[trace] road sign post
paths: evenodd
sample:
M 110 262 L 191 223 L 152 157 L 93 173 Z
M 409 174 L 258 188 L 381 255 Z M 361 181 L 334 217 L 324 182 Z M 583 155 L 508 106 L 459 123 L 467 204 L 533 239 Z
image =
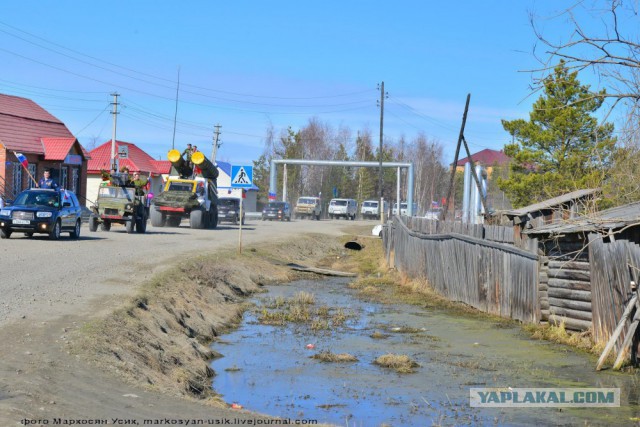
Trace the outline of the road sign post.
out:
M 240 215 L 239 236 L 238 253 L 242 254 L 242 219 L 243 209 L 244 189 L 253 187 L 253 166 L 248 166 L 232 165 L 231 170 L 231 188 L 239 188 L 243 189 L 240 201 L 240 210 L 239 217 Z

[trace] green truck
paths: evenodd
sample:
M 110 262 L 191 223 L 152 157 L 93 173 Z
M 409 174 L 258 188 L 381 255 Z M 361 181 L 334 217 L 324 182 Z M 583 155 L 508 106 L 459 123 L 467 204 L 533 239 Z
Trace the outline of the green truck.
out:
M 92 209 L 92 214 L 89 220 L 89 230 L 94 233 L 100 227 L 102 231 L 109 231 L 112 224 L 124 224 L 127 233 L 145 233 L 149 214 L 146 189 L 142 183 L 130 181 L 128 173 L 114 173 L 109 175 L 103 173 L 104 179 L 99 188 L 97 201 Z
M 192 153 L 191 162 L 186 162 L 177 150 L 170 150 L 168 157 L 172 164 L 171 173 L 164 187 L 164 191 L 152 199 L 150 210 L 150 216 L 152 227 L 178 227 L 184 219 L 188 219 L 191 228 L 200 229 L 216 228 L 218 223 L 218 197 L 216 180 L 218 175 L 218 169 L 200 152 Z

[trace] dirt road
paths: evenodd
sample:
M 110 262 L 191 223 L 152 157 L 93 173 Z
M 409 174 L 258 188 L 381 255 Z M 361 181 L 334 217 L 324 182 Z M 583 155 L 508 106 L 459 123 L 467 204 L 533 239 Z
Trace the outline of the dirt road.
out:
M 80 240 L 74 241 L 64 237 L 59 241 L 49 241 L 43 236 L 29 239 L 16 234 L 11 239 L 0 241 L 0 343 L 0 425 L 52 425 L 55 417 L 69 421 L 84 419 L 79 408 L 93 408 L 87 414 L 111 424 L 134 421 L 129 415 L 134 412 L 138 420 L 142 418 L 173 424 L 170 420 L 193 418 L 253 418 L 253 414 L 203 406 L 195 402 L 179 401 L 175 397 L 144 391 L 105 373 L 97 372 L 70 353 L 67 347 L 67 333 L 82 327 L 88 321 L 119 308 L 128 297 L 136 293 L 141 284 L 157 273 L 204 252 L 227 251 L 234 253 L 238 251 L 238 227 L 224 224 L 215 230 L 193 230 L 184 225 L 178 228 L 149 228 L 145 235 L 127 235 L 123 228 L 112 228 L 111 232 L 90 232 L 83 226 Z M 271 222 L 249 219 L 243 229 L 242 244 L 246 251 L 254 243 L 285 241 L 307 233 L 319 233 L 339 236 L 348 228 L 359 225 L 373 226 L 373 222 L 333 221 L 293 221 L 289 223 Z

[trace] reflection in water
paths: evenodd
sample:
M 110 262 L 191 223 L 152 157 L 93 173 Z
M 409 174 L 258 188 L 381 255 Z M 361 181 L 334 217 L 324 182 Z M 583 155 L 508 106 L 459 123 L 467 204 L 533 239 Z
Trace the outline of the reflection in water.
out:
M 409 305 L 381 305 L 355 299 L 344 278 L 323 281 L 301 281 L 285 285 L 268 287 L 268 298 L 290 297 L 301 290 L 315 294 L 315 306 L 341 307 L 344 312 L 351 315 L 342 326 L 316 332 L 303 325 L 269 326 L 257 324 L 255 312 L 247 312 L 240 327 L 212 346 L 225 356 L 212 362 L 215 373 L 213 387 L 228 403 L 237 402 L 246 409 L 283 418 L 299 419 L 306 418 L 339 425 L 371 426 L 385 423 L 396 426 L 471 424 L 524 425 L 576 424 L 605 425 L 634 424 L 634 418 L 639 416 L 637 377 L 630 375 L 594 371 L 594 358 L 550 343 L 530 340 L 516 327 L 504 327 L 491 321 L 456 317 L 441 311 L 428 311 Z M 621 408 L 470 408 L 468 391 L 472 387 L 621 387 Z M 406 354 L 420 365 L 413 374 L 402 374 L 371 363 L 379 356 L 387 353 Z M 324 351 L 353 354 L 359 361 L 344 363 L 325 363 L 310 357 Z M 254 298 L 258 305 L 264 304 L 265 293 Z

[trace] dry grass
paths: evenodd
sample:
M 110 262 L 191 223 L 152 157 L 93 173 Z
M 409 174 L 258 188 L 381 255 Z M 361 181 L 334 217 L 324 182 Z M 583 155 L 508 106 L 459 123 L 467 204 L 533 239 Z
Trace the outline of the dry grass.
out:
M 592 339 L 592 335 L 590 330 L 585 332 L 577 332 L 567 331 L 563 322 L 556 324 L 536 325 L 532 324 L 524 326 L 524 330 L 534 339 L 551 341 L 557 343 L 571 346 L 588 352 L 594 354 L 599 355 L 604 348 L 604 344 L 596 344 Z
M 323 362 L 332 363 L 358 362 L 358 359 L 354 356 L 347 353 L 335 354 L 329 351 L 324 351 L 311 356 L 311 358 L 319 360 Z
M 406 355 L 390 354 L 385 354 L 375 359 L 374 364 L 384 367 L 392 369 L 399 373 L 411 373 L 415 372 L 415 368 L 420 366 L 417 362 L 413 361 L 410 357 Z
M 376 331 L 370 335 L 370 338 L 375 339 L 385 339 L 391 336 L 390 335 L 377 331 Z

